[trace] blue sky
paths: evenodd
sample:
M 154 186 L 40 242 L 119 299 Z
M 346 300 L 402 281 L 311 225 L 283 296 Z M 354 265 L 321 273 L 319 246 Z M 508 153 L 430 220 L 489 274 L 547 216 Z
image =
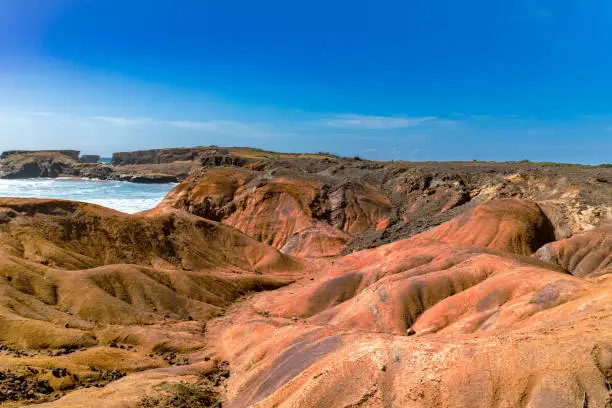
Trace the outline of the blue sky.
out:
M 543 160 L 590 163 L 612 162 L 612 2 L 605 0 L 514 0 L 312 1 L 304 2 L 287 1 L 45 0 L 0 0 L 0 150 L 15 148 L 77 148 L 86 153 L 109 154 L 114 151 L 193 145 L 245 145 L 283 151 L 327 151 L 376 159 L 437 160 Z

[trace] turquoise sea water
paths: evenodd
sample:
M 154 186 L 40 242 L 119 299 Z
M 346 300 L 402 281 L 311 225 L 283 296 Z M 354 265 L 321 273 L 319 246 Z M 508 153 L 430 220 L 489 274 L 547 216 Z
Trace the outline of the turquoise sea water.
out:
M 104 181 L 69 179 L 38 179 L 16 180 L 0 180 L 0 197 L 54 198 L 87 202 L 97 204 L 127 213 L 133 213 L 150 209 L 156 206 L 175 185 L 171 183 L 159 184 L 142 184 L 114 181 Z

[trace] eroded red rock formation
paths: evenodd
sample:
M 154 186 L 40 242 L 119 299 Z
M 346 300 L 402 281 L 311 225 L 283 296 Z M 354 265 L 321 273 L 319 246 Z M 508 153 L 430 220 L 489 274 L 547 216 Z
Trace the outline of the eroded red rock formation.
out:
M 200 216 L 220 221 L 236 228 L 259 241 L 283 250 L 285 253 L 304 257 L 337 255 L 348 243 L 352 234 L 373 230 L 389 217 L 391 209 L 390 201 L 374 189 L 363 184 L 347 183 L 331 188 L 315 177 L 275 176 L 245 169 L 216 168 L 203 170 L 191 176 L 172 191 L 158 207 L 183 209 Z
M 55 200 L 0 199 L 0 400 L 14 405 L 45 402 L 42 407 L 142 407 L 175 405 L 187 398 L 234 407 L 595 407 L 608 408 L 612 402 L 612 295 L 610 227 L 605 225 L 610 204 L 609 185 L 593 179 L 588 186 L 606 186 L 596 191 L 581 191 L 576 182 L 587 170 L 559 178 L 558 173 L 482 173 L 484 164 L 462 164 L 462 168 L 380 164 L 327 157 L 266 158 L 271 153 L 232 149 L 229 153 L 249 158 L 243 167 L 219 167 L 196 170 L 154 210 L 130 216 L 93 205 Z M 590 230 L 559 240 L 582 229 Z
M 515 200 L 494 202 L 476 209 L 467 219 L 459 219 L 412 238 L 337 259 L 318 275 L 280 290 L 259 295 L 228 318 L 214 323 L 221 354 L 232 362 L 234 376 L 228 394 L 229 406 L 357 406 L 382 407 L 387 405 L 428 407 L 555 406 L 605 406 L 610 403 L 609 385 L 612 363 L 609 343 L 612 339 L 612 320 L 609 314 L 612 286 L 609 276 L 585 280 L 565 273 L 561 268 L 520 255 L 532 251 L 531 243 L 551 237 L 538 206 L 530 202 Z
M 606 274 L 612 272 L 612 227 L 608 226 L 595 229 L 585 232 L 568 239 L 550 243 L 540 248 L 536 253 L 536 257 L 540 259 L 555 263 L 571 274 L 580 277 L 592 277 Z

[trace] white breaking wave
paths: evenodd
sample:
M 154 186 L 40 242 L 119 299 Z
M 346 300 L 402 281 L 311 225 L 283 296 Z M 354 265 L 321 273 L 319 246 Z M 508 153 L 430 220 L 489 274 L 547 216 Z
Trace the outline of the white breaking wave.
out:
M 93 203 L 127 213 L 134 213 L 150 209 L 156 206 L 175 185 L 174 183 L 154 184 L 140 184 L 116 181 L 104 181 L 73 179 L 42 179 L 8 180 L 0 179 L 0 197 L 50 198 L 79 201 Z

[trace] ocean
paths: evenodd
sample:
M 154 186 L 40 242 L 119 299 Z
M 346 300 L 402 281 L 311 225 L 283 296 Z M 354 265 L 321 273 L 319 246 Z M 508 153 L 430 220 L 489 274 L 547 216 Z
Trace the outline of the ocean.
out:
M 0 179 L 0 197 L 52 198 L 88 202 L 111 208 L 126 213 L 134 213 L 154 208 L 176 184 L 172 183 L 156 184 L 141 184 L 117 181 L 105 181 L 70 179 L 42 179 L 8 180 Z

